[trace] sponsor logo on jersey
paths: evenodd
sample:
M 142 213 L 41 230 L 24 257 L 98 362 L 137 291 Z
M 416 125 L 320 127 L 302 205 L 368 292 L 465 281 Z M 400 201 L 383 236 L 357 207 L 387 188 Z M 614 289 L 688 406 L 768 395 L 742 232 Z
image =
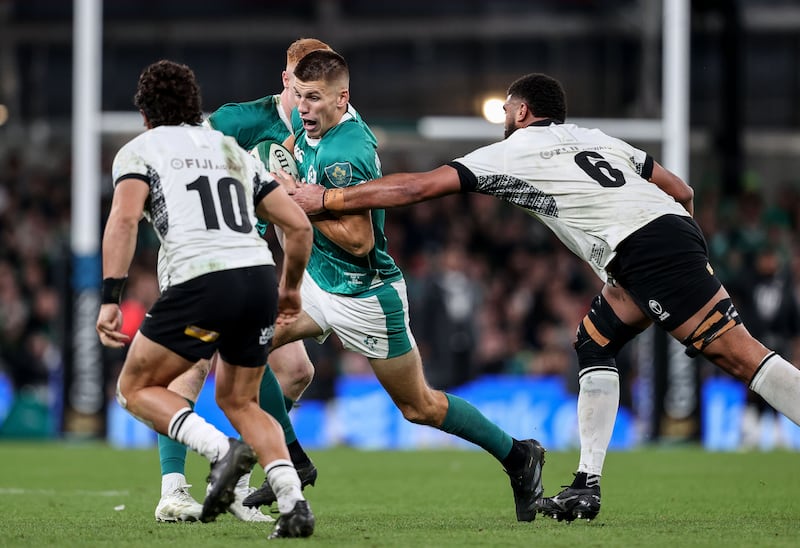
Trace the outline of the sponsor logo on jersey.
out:
M 215 164 L 212 159 L 204 158 L 200 159 L 196 158 L 173 158 L 170 162 L 170 167 L 177 170 L 180 169 L 203 169 L 222 170 L 226 170 L 227 166 L 224 164 Z
M 661 321 L 663 321 L 670 317 L 670 313 L 663 310 L 662 305 L 658 302 L 652 299 L 647 303 L 650 309 L 657 318 Z
M 350 162 L 337 162 L 326 167 L 324 171 L 326 175 L 333 185 L 337 187 L 345 187 L 352 181 L 352 168 Z
M 563 146 L 552 149 L 548 149 L 540 151 L 540 157 L 545 160 L 551 159 L 555 156 L 563 154 L 573 154 L 579 152 L 580 148 L 576 146 Z

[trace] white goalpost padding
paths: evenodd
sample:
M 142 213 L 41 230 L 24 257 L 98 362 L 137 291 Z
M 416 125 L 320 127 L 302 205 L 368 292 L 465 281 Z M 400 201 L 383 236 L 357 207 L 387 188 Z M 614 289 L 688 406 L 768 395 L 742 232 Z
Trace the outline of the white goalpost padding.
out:
M 73 168 L 71 193 L 72 315 L 72 326 L 67 359 L 68 366 L 64 381 L 64 430 L 66 434 L 84 437 L 96 437 L 102 434 L 104 426 L 105 384 L 101 347 L 95 328 L 100 301 L 99 289 L 102 272 L 100 265 L 100 139 L 99 124 L 102 51 L 101 47 L 102 27 L 102 5 L 100 0 L 74 0 L 74 19 L 72 152 Z

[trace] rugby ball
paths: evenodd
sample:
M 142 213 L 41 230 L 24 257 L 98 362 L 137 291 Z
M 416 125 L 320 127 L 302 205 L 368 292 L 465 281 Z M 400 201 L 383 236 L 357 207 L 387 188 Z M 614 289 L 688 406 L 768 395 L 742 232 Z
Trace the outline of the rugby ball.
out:
M 264 141 L 256 147 L 258 158 L 262 161 L 269 172 L 276 173 L 281 169 L 292 175 L 295 179 L 299 179 L 299 172 L 295 161 L 291 153 L 280 143 L 276 141 Z

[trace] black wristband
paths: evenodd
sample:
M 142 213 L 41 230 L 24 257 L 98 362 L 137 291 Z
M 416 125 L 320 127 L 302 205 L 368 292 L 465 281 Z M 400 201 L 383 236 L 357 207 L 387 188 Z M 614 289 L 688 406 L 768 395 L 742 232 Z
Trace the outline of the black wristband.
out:
M 121 300 L 122 294 L 127 280 L 127 276 L 122 278 L 105 278 L 102 282 L 102 297 L 101 304 L 119 304 Z

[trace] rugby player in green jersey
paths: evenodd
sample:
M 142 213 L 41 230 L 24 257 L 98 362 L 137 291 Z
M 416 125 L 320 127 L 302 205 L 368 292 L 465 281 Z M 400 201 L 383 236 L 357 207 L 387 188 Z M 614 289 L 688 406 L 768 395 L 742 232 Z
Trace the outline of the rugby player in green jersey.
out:
M 544 463 L 544 448 L 535 440 L 516 440 L 490 421 L 475 407 L 463 399 L 431 388 L 425 380 L 421 358 L 410 329 L 405 279 L 387 250 L 383 210 L 370 210 L 348 214 L 325 213 L 311 218 L 314 229 L 314 240 L 302 287 L 303 311 L 297 321 L 286 329 L 276 328 L 274 347 L 308 337 L 322 341 L 332 332 L 338 336 L 345 348 L 366 356 L 376 376 L 407 420 L 440 429 L 480 446 L 500 461 L 510 477 L 519 521 L 532 521 L 536 514 L 535 501 L 542 496 L 541 470 Z M 349 101 L 349 71 L 346 61 L 335 51 L 318 50 L 309 53 L 296 64 L 294 88 L 297 110 L 293 112 L 294 153 L 301 179 L 306 183 L 332 189 L 347 187 L 381 177 L 376 138 Z M 284 171 L 275 174 L 283 184 L 294 188 L 295 180 Z

